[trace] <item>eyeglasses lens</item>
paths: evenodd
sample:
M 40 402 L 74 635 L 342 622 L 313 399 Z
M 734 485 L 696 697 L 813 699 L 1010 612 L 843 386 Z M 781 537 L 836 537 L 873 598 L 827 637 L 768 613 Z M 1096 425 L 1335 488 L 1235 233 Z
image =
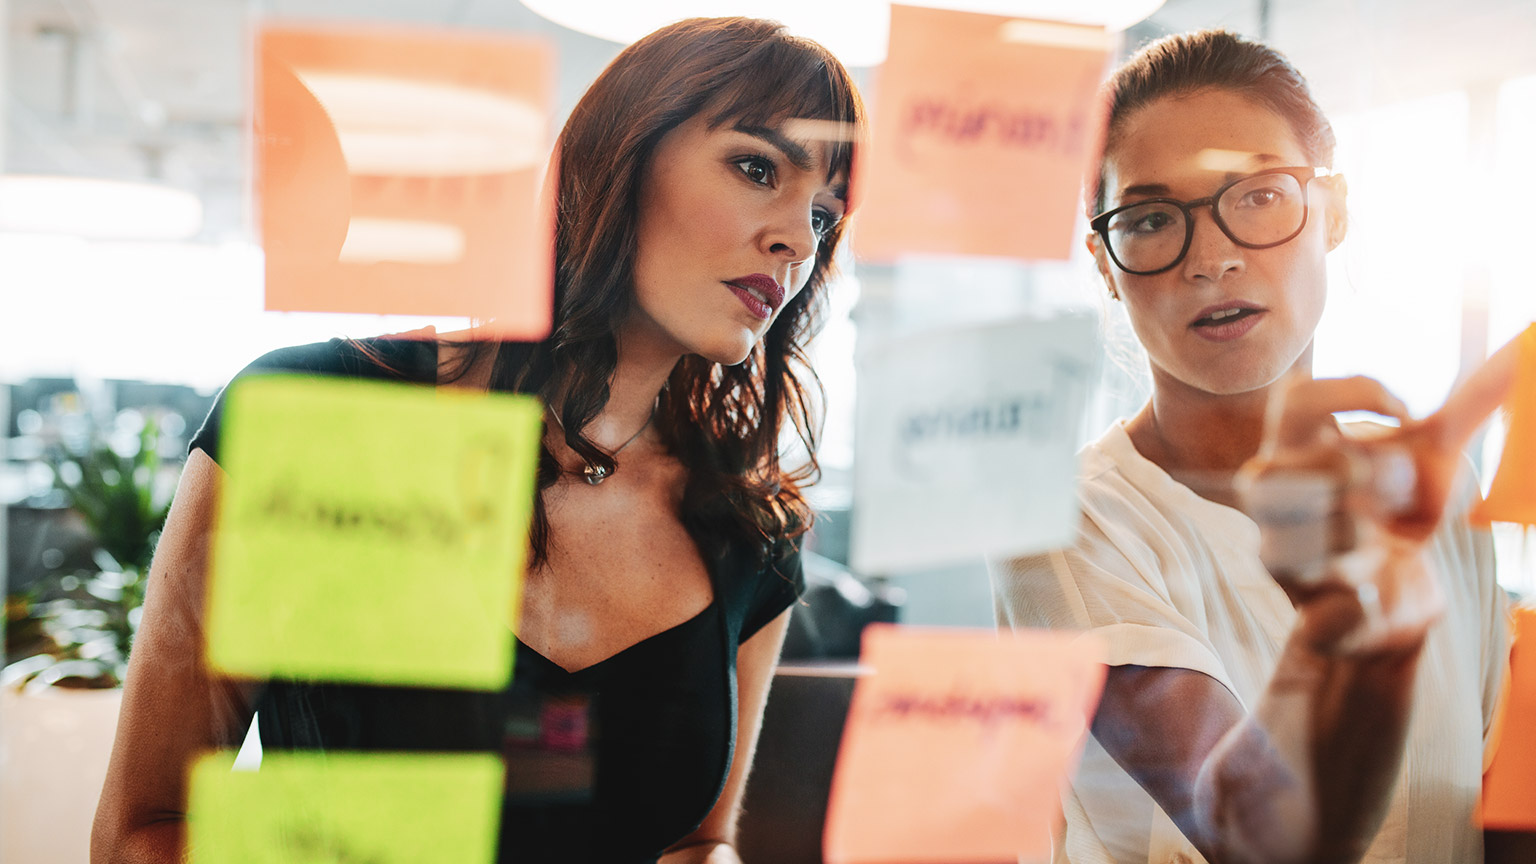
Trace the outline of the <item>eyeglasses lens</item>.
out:
M 1186 216 L 1179 207 L 1163 202 L 1149 202 L 1125 208 L 1113 216 L 1108 226 L 1108 237 L 1115 257 L 1125 269 L 1133 271 L 1150 271 L 1168 267 L 1178 258 L 1184 245 L 1186 230 Z
M 1290 173 L 1269 173 L 1246 178 L 1225 189 L 1215 203 L 1216 214 L 1231 239 L 1244 246 L 1259 247 L 1280 243 L 1294 235 L 1304 223 L 1306 211 L 1305 193 L 1301 183 Z M 1166 202 L 1149 202 L 1129 207 L 1114 215 L 1108 226 L 1108 238 L 1116 258 L 1126 270 L 1141 272 L 1157 271 L 1172 266 L 1180 258 L 1189 228 L 1188 217 L 1180 207 Z
M 1285 240 L 1300 228 L 1305 214 L 1304 190 L 1293 175 L 1274 172 L 1247 178 L 1226 189 L 1216 203 L 1217 212 L 1236 241 L 1251 246 L 1263 246 Z

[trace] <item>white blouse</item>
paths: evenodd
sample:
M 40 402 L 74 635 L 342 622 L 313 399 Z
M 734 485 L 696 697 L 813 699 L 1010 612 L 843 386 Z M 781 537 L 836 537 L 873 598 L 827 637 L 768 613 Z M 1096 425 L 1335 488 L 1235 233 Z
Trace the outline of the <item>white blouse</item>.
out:
M 1082 523 L 1076 546 L 1061 551 L 989 562 L 998 622 L 1009 627 L 1095 630 L 1108 645 L 1108 663 L 1183 668 L 1202 672 L 1225 686 L 1247 709 L 1257 704 L 1292 627 L 1296 611 L 1259 561 L 1259 527 L 1241 511 L 1205 499 L 1139 454 L 1120 423 L 1080 453 Z M 1508 601 L 1495 580 L 1491 535 L 1468 525 L 1466 514 L 1478 494 L 1470 470 L 1426 554 L 1433 572 L 1440 574 L 1447 601 L 1446 617 L 1432 630 L 1419 666 L 1409 744 L 1399 785 L 1386 820 L 1365 862 L 1481 862 L 1482 837 L 1473 820 L 1508 657 Z M 1090 736 L 1076 777 L 1064 797 L 1065 835 L 1058 838 L 1055 860 L 1087 864 L 1102 862 L 1192 862 L 1204 860 L 1152 798 Z

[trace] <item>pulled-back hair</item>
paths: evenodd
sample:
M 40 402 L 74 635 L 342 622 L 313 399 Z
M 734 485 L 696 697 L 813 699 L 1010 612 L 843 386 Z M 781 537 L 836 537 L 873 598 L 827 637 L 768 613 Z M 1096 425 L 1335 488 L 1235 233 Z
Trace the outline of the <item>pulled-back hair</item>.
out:
M 1188 95 L 1204 89 L 1224 89 L 1249 97 L 1285 120 L 1313 166 L 1331 167 L 1335 142 L 1332 127 L 1312 96 L 1306 80 L 1279 51 L 1261 43 L 1250 41 L 1225 30 L 1212 29 L 1166 36 L 1142 48 L 1114 72 L 1105 86 L 1109 105 L 1109 122 L 1104 153 L 1112 151 L 1127 119 L 1138 110 L 1164 97 Z M 1089 202 L 1091 215 L 1105 209 L 1102 162 Z
M 491 377 L 492 388 L 536 392 L 553 402 L 567 444 L 587 462 L 614 470 L 614 460 L 581 431 L 607 404 L 618 359 L 616 332 L 634 308 L 634 278 L 641 185 L 658 143 L 665 134 L 702 112 L 712 128 L 728 123 L 771 127 L 793 119 L 831 121 L 827 177 L 847 176 L 865 118 L 860 98 L 847 70 L 819 44 L 791 35 L 775 22 L 746 18 L 699 18 L 666 26 L 626 48 L 602 73 L 575 107 L 556 144 L 555 318 L 550 338 L 533 346 L 502 344 Z M 792 299 L 742 363 L 726 366 L 691 354 L 679 360 L 662 393 L 654 420 L 666 446 L 687 471 L 681 518 L 705 556 L 717 557 L 734 545 L 756 549 L 765 561 L 775 541 L 804 532 L 813 515 L 800 487 L 819 476 L 811 393 L 822 389 L 804 354 L 805 345 L 818 328 L 844 220 L 823 239 L 804 288 Z M 779 439 L 787 422 L 812 456 L 806 465 L 787 472 L 780 464 Z M 533 561 L 546 560 L 549 530 L 541 495 L 531 534 Z M 554 484 L 562 470 L 547 447 L 542 450 L 538 481 L 540 491 Z

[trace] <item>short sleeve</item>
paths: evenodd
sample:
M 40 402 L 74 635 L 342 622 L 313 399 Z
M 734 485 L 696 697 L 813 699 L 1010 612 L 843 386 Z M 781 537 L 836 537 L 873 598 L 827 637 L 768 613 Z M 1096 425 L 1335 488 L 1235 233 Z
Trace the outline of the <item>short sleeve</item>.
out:
M 436 344 L 432 340 L 416 338 L 414 334 L 402 334 L 397 338 L 386 337 L 357 341 L 336 338 L 325 342 L 276 349 L 256 359 L 239 372 L 219 394 L 201 426 L 189 441 L 188 452 L 199 448 L 218 463 L 221 426 L 227 396 L 233 383 L 254 376 L 269 374 L 295 374 L 420 381 L 436 379 Z
M 1002 627 L 1093 631 L 1106 642 L 1108 666 L 1131 665 L 1190 669 L 1206 674 L 1237 695 L 1238 691 L 1213 645 L 1171 599 L 1161 572 L 1137 565 L 1132 556 L 1116 548 L 1091 520 L 1085 518 L 1078 543 L 1074 547 L 1041 554 L 989 561 L 997 623 Z
M 799 599 L 804 590 L 804 575 L 800 551 L 797 545 L 790 541 L 783 541 L 774 558 L 757 576 L 757 584 L 738 636 L 738 644 L 743 643 L 772 621 Z
M 998 626 L 1093 631 L 1105 641 L 1109 666 L 1163 666 L 1205 673 L 1243 700 L 1243 672 L 1238 682 L 1207 631 L 1226 627 L 1225 620 L 1237 621 L 1250 641 L 1274 630 L 1273 618 L 1294 613 L 1267 573 L 1238 573 L 1239 558 L 1256 558 L 1256 527 L 1252 527 L 1253 537 L 1232 538 L 1232 550 L 1216 555 L 1204 552 L 1201 538 L 1218 531 L 1240 535 L 1235 525 L 1206 520 L 1194 512 L 1172 512 L 1115 471 L 1084 479 L 1080 489 L 1081 519 L 1076 542 L 1067 549 L 988 561 Z M 1235 548 L 1244 543 L 1255 543 L 1254 555 L 1238 555 Z M 1246 583 L 1261 584 L 1263 590 L 1235 587 Z
M 188 452 L 199 448 L 217 463 L 219 459 L 219 445 L 222 419 L 230 388 L 237 382 L 254 376 L 282 373 L 315 374 L 327 371 L 335 363 L 327 363 L 328 355 L 336 355 L 335 339 L 330 342 L 281 348 L 270 352 L 254 360 L 243 369 L 222 389 L 200 427 L 189 442 Z

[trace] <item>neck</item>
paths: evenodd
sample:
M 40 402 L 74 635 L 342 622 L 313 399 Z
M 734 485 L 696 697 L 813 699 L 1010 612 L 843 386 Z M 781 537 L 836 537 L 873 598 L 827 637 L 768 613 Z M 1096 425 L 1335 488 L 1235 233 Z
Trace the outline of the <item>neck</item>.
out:
M 1140 454 L 1205 497 L 1229 503 L 1232 474 L 1259 451 L 1270 393 L 1278 381 L 1250 391 L 1232 394 L 1213 394 L 1194 387 L 1153 366 L 1153 395 L 1145 407 L 1126 425 L 1127 433 Z M 1310 350 L 1291 368 L 1310 374 Z
M 618 358 L 610 384 L 608 402 L 583 430 L 590 440 L 611 452 L 620 447 L 646 425 L 651 418 L 660 392 L 681 355 L 680 351 L 640 326 L 626 325 L 617 332 Z

